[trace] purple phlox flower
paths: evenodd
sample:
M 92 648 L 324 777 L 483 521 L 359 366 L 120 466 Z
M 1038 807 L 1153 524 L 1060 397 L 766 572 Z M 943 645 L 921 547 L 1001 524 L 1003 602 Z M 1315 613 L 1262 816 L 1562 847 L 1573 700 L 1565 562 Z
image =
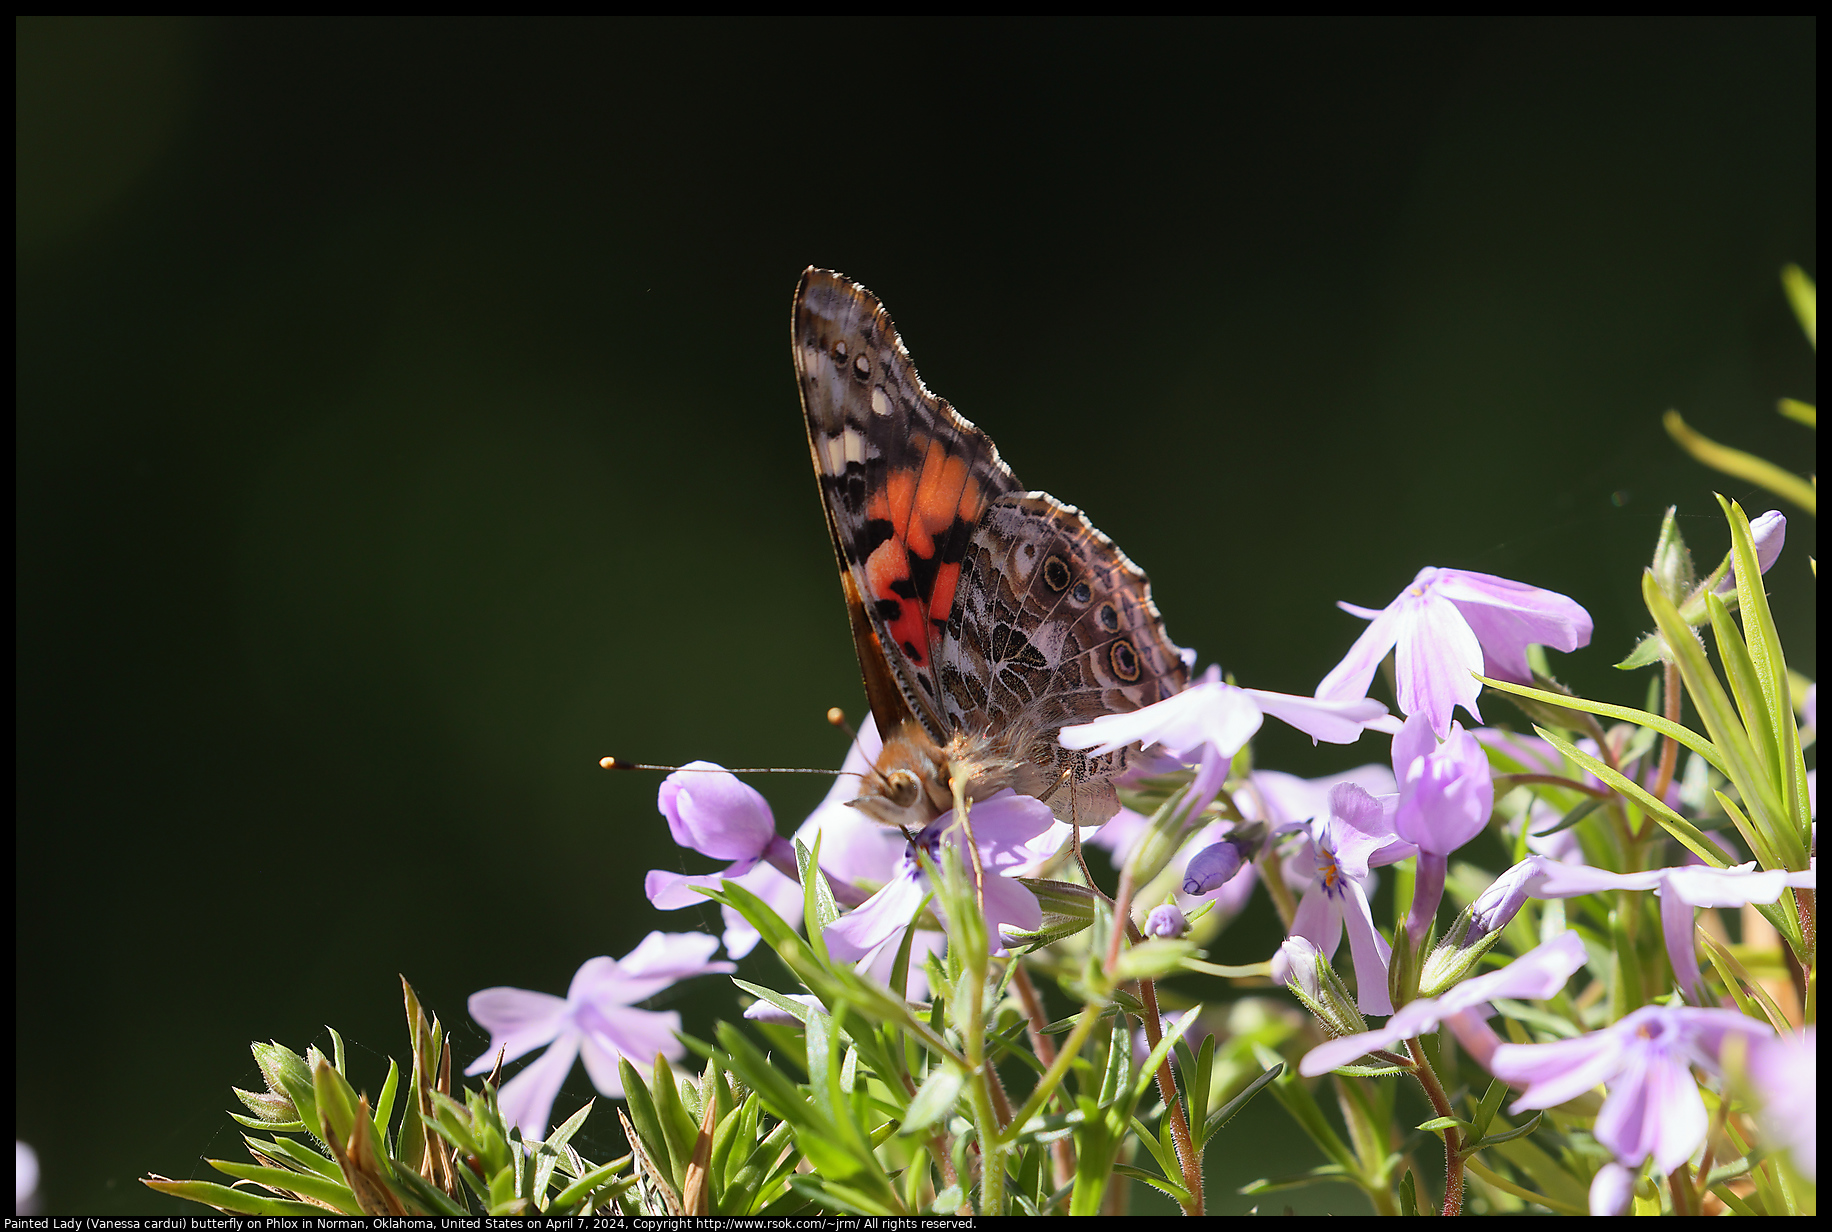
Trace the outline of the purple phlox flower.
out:
M 1816 1026 L 1808 1025 L 1803 1032 L 1791 1032 L 1775 1037 L 1757 1037 L 1751 1041 L 1746 1070 L 1761 1106 L 1757 1118 L 1769 1143 L 1790 1150 L 1795 1166 L 1807 1179 L 1816 1181 Z
M 1769 510 L 1751 521 L 1750 528 L 1760 572 L 1764 574 L 1769 571 L 1782 550 L 1785 541 L 1786 517 L 1778 510 Z M 1719 594 L 1729 594 L 1736 589 L 1736 569 L 1733 556 L 1731 567 L 1716 589 Z
M 1145 746 L 1156 745 L 1198 768 L 1185 804 L 1192 816 L 1207 806 L 1224 781 L 1231 761 L 1270 715 L 1321 741 L 1339 744 L 1354 743 L 1369 724 L 1387 713 L 1384 705 L 1366 698 L 1325 700 L 1233 686 L 1221 680 L 1219 668 L 1211 666 L 1197 682 L 1170 698 L 1135 711 L 1107 715 L 1086 724 L 1064 727 L 1057 738 L 1063 747 L 1103 754 L 1137 743 Z
M 1471 672 L 1524 683 L 1532 681 L 1525 654 L 1528 644 L 1542 644 L 1568 653 L 1589 643 L 1593 623 L 1585 609 L 1564 595 L 1474 571 L 1426 567 L 1387 608 L 1377 611 L 1339 602 L 1341 609 L 1373 622 L 1317 688 L 1318 699 L 1362 698 L 1387 652 L 1397 647 L 1396 669 L 1399 709 L 1407 715 L 1424 712 L 1435 734 L 1447 733 L 1455 705 L 1461 705 L 1480 722 L 1476 701 L 1480 686 Z
M 1588 1198 L 1589 1214 L 1594 1217 L 1620 1217 L 1630 1214 L 1637 1178 L 1636 1173 L 1610 1160 L 1594 1175 Z
M 510 1062 L 546 1044 L 547 1052 L 503 1085 L 499 1097 L 502 1114 L 531 1140 L 545 1137 L 554 1100 L 575 1059 L 582 1057 L 595 1088 L 613 1099 L 624 1095 L 617 1065 L 620 1055 L 646 1076 L 658 1054 L 675 1060 L 685 1053 L 675 1036 L 681 1024 L 679 1013 L 632 1008 L 686 977 L 735 971 L 733 963 L 709 961 L 720 943 L 708 934 L 652 932 L 621 961 L 601 956 L 586 961 L 575 974 L 566 997 L 507 987 L 488 988 L 469 997 L 468 1008 L 473 1018 L 492 1033 L 489 1048 L 464 1071 L 471 1075 L 490 1072 L 499 1057 Z
M 1018 931 L 1034 930 L 1042 924 L 1041 906 L 1031 891 L 1013 879 L 1027 867 L 1030 859 L 1025 844 L 1050 827 L 1054 820 L 1050 807 L 1037 799 L 1004 790 L 972 806 L 971 819 L 983 873 L 984 904 L 996 951 L 1003 953 L 1001 924 Z M 906 852 L 892 878 L 864 904 L 827 926 L 823 933 L 830 952 L 838 961 L 853 962 L 887 944 L 909 926 L 919 906 L 931 891 L 927 875 L 920 867 L 914 845 L 906 845 Z M 951 832 L 965 836 L 950 810 L 925 827 L 916 837 L 933 859 L 938 859 L 943 838 Z
M 760 897 L 790 923 L 800 925 L 800 884 L 781 870 L 795 871 L 793 848 L 776 831 L 770 806 L 758 792 L 711 762 L 696 761 L 667 776 L 658 792 L 658 805 L 677 844 L 704 855 L 732 862 L 724 870 L 702 874 L 684 874 L 652 869 L 645 878 L 645 894 L 658 910 L 677 910 L 707 901 L 695 887 L 716 888 L 723 881 L 736 881 Z M 722 906 L 727 948 L 734 957 L 744 957 L 758 943 L 759 935 L 735 910 Z
M 1464 1014 L 1483 1021 L 1493 1013 L 1488 1003 L 1497 998 L 1517 1000 L 1547 1000 L 1562 988 L 1570 976 L 1585 965 L 1587 955 L 1577 933 L 1567 931 L 1496 971 L 1462 982 L 1439 998 L 1419 998 L 1401 1007 L 1383 1026 L 1372 1031 L 1331 1040 L 1310 1051 L 1300 1061 L 1299 1072 L 1309 1078 L 1333 1071 L 1376 1049 L 1385 1050 L 1402 1041 L 1436 1030 L 1440 1023 Z
M 1169 902 L 1154 908 L 1149 912 L 1142 932 L 1148 937 L 1162 939 L 1179 939 L 1187 933 L 1189 926 L 1188 920 L 1175 902 Z
M 1527 885 L 1530 896 L 1543 899 L 1576 897 L 1608 890 L 1657 890 L 1660 894 L 1663 932 L 1670 963 L 1686 997 L 1696 1002 L 1703 996 L 1694 939 L 1694 908 L 1774 903 L 1786 887 L 1816 888 L 1815 871 L 1758 870 L 1754 861 L 1724 869 L 1687 865 L 1626 874 L 1544 860 Z
M 1715 1075 L 1723 1042 L 1733 1032 L 1751 1038 L 1772 1035 L 1770 1027 L 1733 1010 L 1648 1005 L 1603 1029 L 1575 1038 L 1540 1044 L 1500 1044 L 1488 1062 L 1492 1073 L 1525 1092 L 1512 1106 L 1514 1112 L 1555 1107 L 1604 1084 L 1608 1091 L 1592 1132 L 1625 1168 L 1636 1169 L 1651 1155 L 1658 1171 L 1666 1174 L 1688 1159 L 1703 1142 L 1707 1127 L 1706 1107 L 1689 1070 L 1694 1064 Z
M 1047 866 L 1066 853 L 1070 845 L 1071 823 L 1057 820 L 1050 827 L 1020 845 L 1024 860 L 1020 870 L 1009 875 L 1031 877 L 1039 876 Z M 1084 846 L 1090 844 L 1104 829 L 1105 825 L 1079 826 L 1080 840 Z M 1115 818 L 1110 818 L 1106 824 L 1110 825 Z
M 1414 896 L 1406 927 L 1414 946 L 1421 942 L 1441 900 L 1449 855 L 1483 831 L 1492 810 L 1494 794 L 1490 762 L 1476 738 L 1453 721 L 1448 737 L 1440 744 L 1422 715 L 1413 714 L 1393 741 L 1392 758 L 1400 795 L 1393 823 L 1394 832 L 1420 850 Z
M 1315 878 L 1304 892 L 1294 917 L 1290 934 L 1310 940 L 1327 960 L 1332 957 L 1346 929 L 1357 978 L 1357 1005 L 1363 1013 L 1386 1014 L 1393 1012 L 1386 985 L 1391 948 L 1375 927 L 1364 884 L 1372 864 L 1387 864 L 1417 853 L 1416 849 L 1396 836 L 1381 802 L 1353 783 L 1342 783 L 1331 790 L 1329 814 L 1310 823 L 1307 866 L 1315 869 Z M 1285 982 L 1275 958 L 1274 980 Z

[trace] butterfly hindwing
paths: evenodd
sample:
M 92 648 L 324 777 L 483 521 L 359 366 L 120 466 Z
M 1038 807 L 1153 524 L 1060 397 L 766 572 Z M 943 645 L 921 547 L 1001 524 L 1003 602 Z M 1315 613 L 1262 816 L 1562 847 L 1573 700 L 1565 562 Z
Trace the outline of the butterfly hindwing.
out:
M 862 287 L 831 271 L 809 269 L 803 276 L 795 299 L 793 344 L 809 442 L 837 557 L 842 569 L 855 638 L 870 703 L 882 731 L 906 715 L 917 719 L 938 743 L 948 736 L 937 663 L 945 626 L 954 608 L 963 561 L 989 505 L 1021 487 L 986 435 L 925 388 L 881 303 Z
M 1076 784 L 1095 778 L 1104 798 L 1106 777 L 1124 766 L 1122 754 L 1094 760 L 1061 748 L 1055 738 L 1061 727 L 1153 704 L 1181 690 L 1188 681 L 1184 654 L 1168 638 L 1143 572 L 1078 510 L 1040 492 L 1006 495 L 989 506 L 970 544 L 938 657 L 944 716 L 952 728 L 985 733 L 1016 757 L 1060 771 L 1072 765 Z M 1083 819 L 1104 818 L 1112 809 L 1091 801 L 1078 812 Z

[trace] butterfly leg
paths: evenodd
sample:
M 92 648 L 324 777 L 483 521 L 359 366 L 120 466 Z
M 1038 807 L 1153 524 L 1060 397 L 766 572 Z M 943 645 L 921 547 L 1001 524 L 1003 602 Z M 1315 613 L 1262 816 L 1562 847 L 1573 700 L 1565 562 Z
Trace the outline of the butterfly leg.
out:
M 957 822 L 965 832 L 968 855 L 968 863 L 972 871 L 977 907 L 983 918 L 985 911 L 983 873 L 977 845 L 971 826 L 969 801 L 964 794 L 967 778 L 965 774 L 957 770 L 950 775 L 950 786 L 953 797 Z

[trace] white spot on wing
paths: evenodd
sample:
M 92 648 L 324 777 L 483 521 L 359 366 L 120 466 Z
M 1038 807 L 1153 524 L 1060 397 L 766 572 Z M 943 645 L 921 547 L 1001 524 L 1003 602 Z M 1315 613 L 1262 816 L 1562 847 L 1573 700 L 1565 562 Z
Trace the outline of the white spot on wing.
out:
M 882 386 L 874 386 L 871 395 L 871 406 L 873 413 L 881 417 L 890 416 L 892 409 L 890 401 Z

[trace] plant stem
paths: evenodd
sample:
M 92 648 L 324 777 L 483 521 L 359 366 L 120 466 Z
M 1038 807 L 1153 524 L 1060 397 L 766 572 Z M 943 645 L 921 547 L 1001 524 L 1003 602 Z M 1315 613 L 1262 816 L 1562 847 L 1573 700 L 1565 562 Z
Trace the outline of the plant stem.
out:
M 1462 1211 L 1464 1182 L 1460 1132 L 1454 1125 L 1444 1129 L 1446 1176 L 1442 1214 L 1447 1217 L 1460 1215 Z M 1451 1117 L 1455 1115 L 1451 1104 L 1431 1066 L 1420 1039 L 1415 1038 L 1405 1041 L 1415 1067 L 1414 1072 L 1435 1112 L 1441 1117 Z
M 1057 1054 L 1052 1042 L 1043 1029 L 1048 1023 L 1040 998 L 1021 961 L 1014 959 L 1013 982 L 1026 1016 L 1028 1036 L 1034 1052 L 1047 1071 L 1038 1086 L 1047 1099 L 1053 1088 L 1048 1085 L 1051 1071 L 1056 1067 Z M 1053 1181 L 1057 1189 L 1067 1185 L 1073 1178 L 1075 1170 L 1072 1136 L 1064 1136 L 1051 1144 L 1052 1171 Z M 1011 1130 L 1022 1124 L 1015 1119 L 1007 1125 Z M 1080 1052 L 1078 1043 L 1070 1052 L 1072 1056 Z
M 1179 1157 L 1185 1187 L 1192 1199 L 1183 1208 L 1185 1215 L 1196 1216 L 1204 1215 L 1202 1161 L 1194 1143 L 1189 1124 L 1178 1096 L 1170 1059 L 1168 1053 L 1157 1069 L 1156 1082 L 1171 1121 L 1173 1142 Z M 1162 1038 L 1162 1032 L 1154 982 L 1141 979 L 1138 983 L 1140 997 L 1146 1011 L 1143 1022 L 1150 1047 L 1155 1050 Z
M 1282 875 L 1282 863 L 1274 844 L 1269 841 L 1259 859 L 1261 880 L 1265 884 L 1279 916 L 1284 933 L 1289 934 L 1295 915 L 1296 905 Z

